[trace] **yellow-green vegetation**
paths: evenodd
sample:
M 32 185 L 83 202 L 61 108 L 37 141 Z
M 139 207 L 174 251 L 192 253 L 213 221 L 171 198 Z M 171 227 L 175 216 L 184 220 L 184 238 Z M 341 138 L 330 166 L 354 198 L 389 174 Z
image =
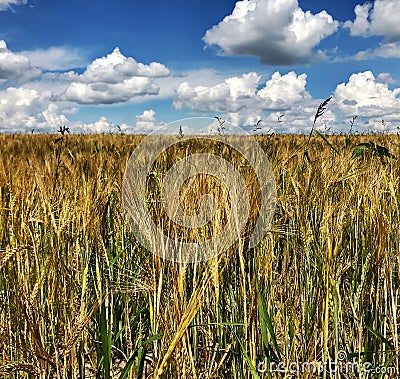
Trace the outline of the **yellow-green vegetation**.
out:
M 278 377 L 256 370 L 274 362 L 314 362 L 337 361 L 338 352 L 347 352 L 347 362 L 370 362 L 373 367 L 399 367 L 400 299 L 400 184 L 400 140 L 397 135 L 353 136 L 257 136 L 273 167 L 277 187 L 277 201 L 273 223 L 265 238 L 255 249 L 249 249 L 246 234 L 228 251 L 209 261 L 186 265 L 163 260 L 142 248 L 130 231 L 121 206 L 121 189 L 125 166 L 133 149 L 143 137 L 120 135 L 0 135 L 0 377 L 81 378 L 257 378 Z M 186 191 L 184 201 L 186 210 L 196 209 L 196 198 L 215 188 L 202 177 L 197 191 Z M 191 153 L 177 138 L 176 150 L 157 160 L 160 169 L 171 166 L 170 158 Z M 160 176 L 154 175 L 149 178 L 149 196 L 155 197 Z M 207 152 L 218 154 L 218 146 L 203 146 Z M 381 155 L 377 146 L 387 148 L 393 156 Z M 370 373 L 336 377 L 377 377 Z M 311 373 L 295 373 L 295 377 L 316 377 Z M 252 217 L 257 217 L 256 198 Z M 222 227 L 216 223 L 211 231 Z

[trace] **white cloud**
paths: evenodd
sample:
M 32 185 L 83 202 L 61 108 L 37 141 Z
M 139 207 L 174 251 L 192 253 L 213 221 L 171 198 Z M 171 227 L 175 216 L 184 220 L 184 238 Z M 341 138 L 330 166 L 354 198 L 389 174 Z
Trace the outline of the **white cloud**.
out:
M 156 95 L 159 88 L 147 78 L 141 78 L 136 77 L 126 80 L 121 83 L 110 84 L 106 83 L 73 83 L 68 87 L 63 96 L 66 100 L 82 104 L 111 104 L 121 102 L 125 102 L 129 100 L 133 97 L 147 94 Z
M 276 65 L 293 65 L 299 63 L 303 63 L 323 57 L 323 53 L 314 49 L 323 39 L 332 34 L 338 29 L 339 23 L 332 18 L 325 10 L 315 15 L 308 11 L 304 12 L 298 5 L 298 0 L 244 0 L 237 2 L 231 15 L 227 16 L 219 23 L 207 31 L 203 39 L 208 46 L 217 45 L 226 55 L 250 55 L 259 57 L 262 63 Z
M 169 70 L 163 65 L 154 61 L 148 65 L 136 62 L 133 58 L 124 56 L 117 47 L 113 52 L 105 57 L 99 58 L 92 62 L 87 68 L 83 74 L 79 75 L 70 72 L 63 76 L 68 80 L 73 80 L 63 95 L 63 99 L 83 104 L 109 104 L 121 102 L 125 102 L 136 96 L 155 95 L 159 93 L 159 87 L 155 84 L 153 79 L 170 75 Z
M 376 81 L 379 83 L 382 83 L 390 85 L 393 84 L 397 83 L 398 82 L 394 79 L 393 78 L 390 73 L 381 73 L 376 77 Z
M 387 83 L 383 83 L 373 75 L 372 71 L 366 71 L 351 75 L 348 82 L 340 84 L 336 87 L 334 94 L 335 102 L 341 112 L 348 116 L 352 116 L 356 115 L 367 118 L 389 119 L 394 117 L 400 118 L 400 101 L 399 96 L 400 92 L 400 88 L 390 90 Z
M 370 23 L 368 19 L 370 11 L 373 5 L 368 2 L 362 5 L 357 4 L 354 9 L 356 17 L 354 21 L 346 21 L 343 26 L 350 29 L 350 34 L 354 36 L 366 35 L 370 27 Z
M 99 82 L 114 83 L 118 83 L 124 80 L 134 77 L 165 77 L 170 75 L 169 70 L 163 65 L 157 62 L 153 62 L 148 65 L 138 62 L 131 57 L 126 57 L 120 52 L 119 48 L 115 48 L 113 52 L 104 57 L 98 58 L 91 63 L 83 74 L 79 76 L 80 81 L 87 83 Z
M 354 21 L 347 21 L 343 26 L 350 29 L 350 34 L 356 36 L 361 36 L 366 37 L 374 35 L 385 37 L 386 42 L 393 42 L 400 41 L 399 5 L 398 0 L 374 0 L 376 1 L 372 4 L 368 2 L 362 5 L 356 5 L 355 10 L 356 17 Z
M 398 0 L 375 0 L 374 3 L 367 2 L 361 5 L 356 5 L 354 10 L 356 16 L 354 21 L 346 21 L 343 26 L 350 29 L 350 35 L 355 36 L 367 37 L 376 36 L 384 36 L 383 40 L 376 49 L 372 48 L 360 51 L 354 55 L 345 59 L 366 60 L 377 58 L 400 58 L 400 26 L 398 13 L 399 7 Z
M 45 129 L 56 128 L 60 125 L 68 124 L 68 119 L 61 113 L 56 104 L 52 103 L 52 92 L 46 91 L 41 93 L 33 89 L 8 87 L 6 90 L 0 91 L 0 124 L 3 131 L 25 131 L 28 129 Z
M 400 40 L 399 42 L 387 43 L 385 43 L 378 47 L 373 53 L 373 55 L 377 56 L 377 57 L 392 58 L 400 58 Z
M 155 111 L 151 109 L 147 110 L 145 110 L 141 115 L 137 115 L 135 118 L 135 132 L 139 132 L 146 133 L 151 132 L 164 125 L 166 124 L 157 120 L 155 115 Z
M 60 114 L 59 108 L 56 104 L 52 103 L 50 103 L 48 107 L 43 112 L 42 110 L 42 114 L 48 126 L 57 127 L 55 126 L 60 126 L 68 124 L 68 120 L 66 116 L 62 114 Z
M 0 80 L 13 81 L 27 81 L 31 79 L 40 75 L 41 71 L 36 68 L 32 67 L 31 63 L 28 57 L 21 54 L 16 54 L 10 51 L 7 46 L 6 42 L 4 40 L 0 40 Z
M 254 72 L 250 72 L 239 77 L 235 77 L 227 78 L 222 82 L 209 87 L 203 86 L 198 86 L 194 87 L 187 82 L 181 84 L 177 89 L 174 104 L 176 109 L 188 108 L 196 112 L 227 112 L 233 114 L 241 110 L 246 109 L 254 113 L 260 110 L 286 110 L 291 108 L 294 104 L 311 99 L 311 95 L 305 90 L 307 74 L 303 74 L 298 76 L 293 71 L 281 76 L 280 72 L 276 72 L 272 75 L 271 79 L 266 82 L 264 87 L 258 90 L 258 86 L 260 81 L 260 76 Z M 250 114 L 245 116 L 246 119 L 253 119 Z
M 176 99 L 173 103 L 176 109 L 189 108 L 198 112 L 205 112 L 212 111 L 217 112 L 236 111 L 244 106 L 243 100 L 248 99 L 255 96 L 260 77 L 255 72 L 251 72 L 238 77 L 233 77 L 226 79 L 222 82 L 210 87 L 202 86 L 193 87 L 187 82 L 182 83 L 176 90 Z
M 12 10 L 12 5 L 22 5 L 27 4 L 27 0 L 0 0 L 0 11 L 3 11 Z
M 111 122 L 108 121 L 106 117 L 100 117 L 99 120 L 93 123 L 76 123 L 74 124 L 74 128 L 79 130 L 80 133 L 113 133 L 117 132 L 117 128 L 116 125 Z
M 400 58 L 400 42 L 395 42 L 391 43 L 383 43 L 375 49 L 368 49 L 357 52 L 356 54 L 345 59 L 346 60 L 367 60 L 375 58 Z
M 287 74 L 282 76 L 279 72 L 275 72 L 270 79 L 261 90 L 259 90 L 257 94 L 262 100 L 263 109 L 275 109 L 282 110 L 287 109 L 299 102 L 311 99 L 310 95 L 305 88 L 307 80 L 307 75 L 304 73 L 297 76 L 295 72 L 292 71 Z
M 148 110 L 145 110 L 142 114 L 135 116 L 133 125 L 125 124 L 117 124 L 110 121 L 104 116 L 100 117 L 99 120 L 93 123 L 82 123 L 76 122 L 71 125 L 71 129 L 75 131 L 79 131 L 81 133 L 116 133 L 120 132 L 125 133 L 150 133 L 162 126 L 166 123 L 157 120 L 155 115 L 155 111 L 151 109 Z
M 51 47 L 47 49 L 41 49 L 26 51 L 22 51 L 21 54 L 29 58 L 32 65 L 39 68 L 43 70 L 48 70 L 53 71 L 60 70 L 67 70 L 82 67 L 88 63 L 85 60 L 81 55 L 78 49 L 71 49 L 63 47 Z

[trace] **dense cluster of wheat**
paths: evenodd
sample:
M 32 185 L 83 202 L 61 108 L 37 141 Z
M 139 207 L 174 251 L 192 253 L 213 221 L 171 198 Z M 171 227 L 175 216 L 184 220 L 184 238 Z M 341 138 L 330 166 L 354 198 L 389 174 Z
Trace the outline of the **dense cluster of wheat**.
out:
M 92 135 L 0 135 L 0 377 L 81 378 L 85 377 L 236 378 L 265 377 L 257 369 L 260 362 L 302 362 L 335 360 L 339 351 L 346 351 L 348 360 L 372 363 L 376 366 L 399 366 L 400 280 L 400 165 L 399 136 L 257 136 L 271 163 L 277 184 L 277 201 L 273 223 L 265 238 L 256 248 L 249 250 L 245 233 L 230 250 L 209 261 L 186 265 L 163 260 L 142 248 L 131 233 L 121 206 L 121 188 L 125 165 L 142 136 Z M 149 204 L 156 201 L 163 167 L 170 167 L 175 160 L 190 153 L 190 146 L 180 142 L 178 136 L 176 146 L 157 161 L 153 175 L 149 179 Z M 367 155 L 350 159 L 355 145 L 369 140 L 388 148 L 394 157 Z M 212 192 L 218 185 L 200 177 L 200 185 L 184 192 L 187 211 L 195 209 L 198 196 Z M 224 215 L 204 232 L 208 236 L 219 231 Z M 196 149 L 223 155 L 217 146 L 203 146 Z M 256 195 L 248 229 L 257 215 L 257 199 Z M 154 205 L 151 216 L 162 219 L 162 209 Z M 213 193 L 220 202 L 226 202 L 223 189 Z M 251 169 L 243 165 L 242 176 L 251 178 Z M 312 377 L 311 373 L 297 373 L 298 377 Z

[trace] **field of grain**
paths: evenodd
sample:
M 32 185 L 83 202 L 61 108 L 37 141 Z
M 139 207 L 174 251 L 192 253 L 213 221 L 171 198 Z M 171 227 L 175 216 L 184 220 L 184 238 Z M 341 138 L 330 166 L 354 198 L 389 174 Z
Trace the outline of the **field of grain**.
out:
M 277 200 L 272 225 L 265 237 L 254 249 L 249 249 L 246 233 L 226 252 L 210 260 L 193 264 L 177 263 L 162 259 L 143 248 L 131 232 L 121 205 L 122 184 L 125 167 L 132 151 L 143 137 L 127 135 L 0 135 L 0 378 L 232 378 L 317 377 L 313 372 L 276 373 L 268 370 L 276 363 L 338 361 L 370 364 L 370 368 L 393 370 L 400 367 L 400 273 L 400 139 L 399 135 L 337 136 L 274 135 L 256 137 L 271 163 L 276 182 Z M 182 145 L 177 135 L 176 147 L 158 160 L 158 168 L 171 167 L 171 160 L 191 153 L 190 146 Z M 355 145 L 368 141 L 387 148 L 394 157 L 387 157 L 372 147 L 359 157 L 351 158 Z M 188 209 L 195 209 L 197 194 L 211 191 L 216 186 L 205 181 L 186 200 Z M 329 374 L 326 366 L 320 377 L 376 378 L 374 372 Z M 149 196 L 156 198 L 160 176 L 154 175 L 149 180 Z M 215 154 L 221 153 L 216 146 L 204 145 L 196 149 Z M 163 217 L 157 205 L 153 210 L 154 219 Z M 220 225 L 213 225 L 206 233 L 215 234 Z M 251 178 L 251 170 L 243 169 L 243 175 Z M 251 217 L 256 218 L 257 209 L 252 209 Z M 398 377 L 393 371 L 386 377 Z

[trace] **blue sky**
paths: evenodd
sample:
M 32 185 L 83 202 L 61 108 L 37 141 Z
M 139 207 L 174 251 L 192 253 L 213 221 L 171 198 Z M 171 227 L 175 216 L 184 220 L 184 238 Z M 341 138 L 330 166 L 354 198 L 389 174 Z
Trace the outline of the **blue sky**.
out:
M 218 116 L 249 129 L 259 120 L 264 131 L 289 132 L 306 132 L 310 127 L 318 103 L 330 96 L 334 96 L 318 126 L 323 131 L 348 131 L 351 117 L 358 116 L 354 128 L 360 131 L 393 131 L 400 125 L 400 5 L 397 0 L 375 0 L 370 2 L 353 0 L 322 1 L 308 0 L 180 1 L 100 1 L 0 0 L 0 132 L 54 131 L 66 123 L 73 132 L 100 132 L 117 131 L 116 124 L 125 132 L 150 132 L 161 125 L 181 118 L 199 116 Z

